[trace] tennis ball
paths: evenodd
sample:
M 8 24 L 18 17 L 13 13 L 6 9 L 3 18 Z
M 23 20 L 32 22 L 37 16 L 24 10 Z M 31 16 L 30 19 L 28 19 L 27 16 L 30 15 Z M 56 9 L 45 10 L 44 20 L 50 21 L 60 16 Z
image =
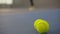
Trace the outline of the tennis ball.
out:
M 45 33 L 48 32 L 49 28 L 49 25 L 47 21 L 42 19 L 38 19 L 34 21 L 34 26 L 35 30 L 36 30 L 41 33 Z

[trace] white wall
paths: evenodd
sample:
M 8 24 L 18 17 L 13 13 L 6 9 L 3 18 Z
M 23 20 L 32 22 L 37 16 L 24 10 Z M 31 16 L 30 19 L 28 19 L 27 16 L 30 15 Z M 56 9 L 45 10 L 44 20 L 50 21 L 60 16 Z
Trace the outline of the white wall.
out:
M 0 0 L 0 4 L 13 4 L 13 0 Z

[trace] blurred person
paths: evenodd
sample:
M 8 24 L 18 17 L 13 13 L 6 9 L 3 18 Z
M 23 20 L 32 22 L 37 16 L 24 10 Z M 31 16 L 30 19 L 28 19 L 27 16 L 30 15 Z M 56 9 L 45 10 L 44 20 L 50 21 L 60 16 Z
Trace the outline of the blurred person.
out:
M 30 0 L 31 7 L 35 6 L 34 5 L 33 0 Z
M 30 0 L 30 6 L 29 10 L 33 10 L 34 8 L 34 4 L 33 0 Z

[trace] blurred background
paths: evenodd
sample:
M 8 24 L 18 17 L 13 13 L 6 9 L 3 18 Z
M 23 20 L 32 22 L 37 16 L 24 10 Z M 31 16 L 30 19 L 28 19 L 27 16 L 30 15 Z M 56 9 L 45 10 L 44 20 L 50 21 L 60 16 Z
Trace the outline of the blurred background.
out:
M 34 4 L 34 6 L 33 10 L 30 4 L 30 0 L 0 0 L 0 34 L 41 34 L 39 33 L 34 29 L 33 25 L 35 20 L 39 18 L 46 20 L 47 20 L 50 26 L 50 28 L 48 32 L 46 33 L 49 34 L 60 34 L 60 0 L 33 0 Z M 30 7 L 31 7 L 31 8 L 30 9 Z
M 29 8 L 30 6 L 30 0 L 0 0 L 0 8 Z M 59 8 L 60 6 L 60 0 L 33 0 L 34 4 L 35 7 L 38 8 Z

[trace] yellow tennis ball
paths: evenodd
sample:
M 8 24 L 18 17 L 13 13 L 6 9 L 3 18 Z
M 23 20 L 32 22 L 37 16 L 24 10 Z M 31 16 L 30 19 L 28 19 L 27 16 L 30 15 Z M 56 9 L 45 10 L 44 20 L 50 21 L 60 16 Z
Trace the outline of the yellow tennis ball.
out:
M 38 19 L 34 21 L 34 27 L 38 32 L 43 33 L 48 32 L 49 28 L 49 25 L 47 21 L 42 19 Z

